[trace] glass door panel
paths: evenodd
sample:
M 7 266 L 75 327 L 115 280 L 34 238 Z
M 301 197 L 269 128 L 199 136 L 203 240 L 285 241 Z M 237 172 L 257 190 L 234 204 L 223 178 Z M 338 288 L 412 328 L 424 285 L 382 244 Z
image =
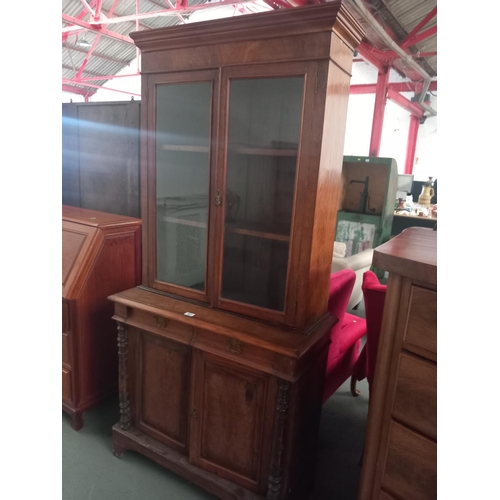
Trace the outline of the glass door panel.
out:
M 211 101 L 212 89 L 211 82 L 181 83 L 156 85 L 156 279 L 168 283 L 203 291 L 206 287 L 207 236 L 210 154 Z
M 284 310 L 293 204 L 303 101 L 304 77 L 278 77 L 277 78 L 235 79 L 230 81 L 227 163 L 226 168 L 225 216 L 221 297 L 278 311 Z

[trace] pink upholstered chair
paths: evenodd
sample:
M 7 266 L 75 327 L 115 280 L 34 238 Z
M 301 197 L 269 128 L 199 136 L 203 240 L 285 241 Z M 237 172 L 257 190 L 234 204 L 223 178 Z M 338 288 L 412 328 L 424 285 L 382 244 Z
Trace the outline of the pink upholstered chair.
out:
M 364 302 L 366 322 L 366 343 L 354 367 L 353 374 L 351 378 L 351 392 L 355 397 L 360 393 L 356 389 L 356 382 L 367 378 L 370 392 L 373 390 L 373 384 L 379 340 L 381 330 L 385 300 L 387 286 L 380 283 L 378 278 L 375 273 L 369 270 L 363 274 L 363 282 L 362 287 Z
M 340 320 L 332 329 L 330 334 L 331 342 L 329 348 L 323 397 L 323 403 L 350 377 L 359 355 L 361 339 L 366 332 L 366 320 L 346 312 L 347 307 L 357 274 L 353 269 L 346 268 L 330 275 L 330 287 L 328 307 L 329 312 Z

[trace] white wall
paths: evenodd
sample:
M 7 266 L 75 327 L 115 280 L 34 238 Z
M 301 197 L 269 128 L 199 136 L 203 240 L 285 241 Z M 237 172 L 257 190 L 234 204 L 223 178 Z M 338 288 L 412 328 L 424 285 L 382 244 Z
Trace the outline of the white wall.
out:
M 361 94 L 357 95 L 350 95 L 349 99 L 344 150 L 344 155 L 361 156 L 368 156 L 371 136 L 375 98 L 375 94 Z M 403 173 L 406 160 L 406 153 L 410 118 L 410 114 L 392 101 L 387 100 L 385 111 L 380 151 L 380 157 L 388 157 L 396 159 L 399 173 Z M 431 175 L 435 180 L 438 176 L 437 165 L 437 116 L 429 116 L 419 128 L 413 171 L 415 180 L 426 180 Z M 377 80 L 377 69 L 365 62 L 355 62 L 353 66 L 353 73 L 351 84 L 374 84 Z M 437 96 L 431 95 L 431 107 L 437 111 Z M 403 81 L 397 74 L 391 73 L 390 82 Z M 413 92 L 402 93 L 409 101 L 413 95 Z

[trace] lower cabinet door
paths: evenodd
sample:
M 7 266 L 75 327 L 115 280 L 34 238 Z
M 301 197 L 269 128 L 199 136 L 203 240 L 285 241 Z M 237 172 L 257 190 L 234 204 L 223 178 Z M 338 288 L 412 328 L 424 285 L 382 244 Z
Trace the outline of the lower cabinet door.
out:
M 190 375 L 191 349 L 186 346 L 148 333 L 140 330 L 134 330 L 135 338 L 133 344 L 135 348 L 135 390 L 136 410 L 135 419 L 137 427 L 147 434 L 176 450 L 187 455 L 188 451 L 188 414 Z
M 267 486 L 267 473 L 270 457 L 274 400 L 276 392 L 274 379 L 264 374 L 201 351 L 195 351 L 195 383 L 193 387 L 193 406 L 191 410 L 191 439 L 190 458 L 192 463 L 244 487 L 253 491 L 265 493 Z

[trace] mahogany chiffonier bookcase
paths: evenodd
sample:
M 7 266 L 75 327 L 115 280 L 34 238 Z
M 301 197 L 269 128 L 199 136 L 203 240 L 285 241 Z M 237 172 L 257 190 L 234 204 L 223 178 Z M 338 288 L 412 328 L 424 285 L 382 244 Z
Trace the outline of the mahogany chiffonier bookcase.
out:
M 437 231 L 427 228 L 412 227 L 375 249 L 373 261 L 375 266 L 389 272 L 388 282 L 372 392 L 370 399 L 366 438 L 358 500 L 385 499 L 426 500 L 437 499 Z
M 141 220 L 129 217 L 63 205 L 62 210 L 62 409 L 71 415 L 73 428 L 78 431 L 83 425 L 82 414 L 118 389 L 118 357 L 116 351 L 116 325 L 112 319 L 113 308 L 107 297 L 111 294 L 140 284 L 141 268 Z
M 329 281 L 353 51 L 363 36 L 362 29 L 340 1 L 326 4 L 132 33 L 132 37 L 142 53 L 141 166 L 143 233 L 143 285 L 111 296 L 118 324 L 120 420 L 113 428 L 114 454 L 120 457 L 125 450 L 137 451 L 224 499 L 305 499 L 313 484 L 315 455 L 330 329 L 336 320 L 327 313 Z

